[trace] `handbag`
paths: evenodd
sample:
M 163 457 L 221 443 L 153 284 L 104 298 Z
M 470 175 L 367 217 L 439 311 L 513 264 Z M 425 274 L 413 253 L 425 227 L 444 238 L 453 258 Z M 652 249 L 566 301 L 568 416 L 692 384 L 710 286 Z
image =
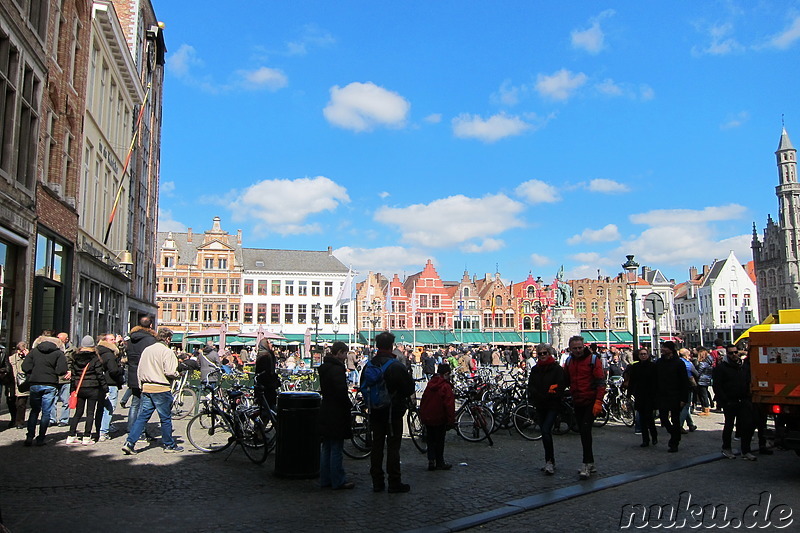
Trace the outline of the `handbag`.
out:
M 25 372 L 19 371 L 16 375 L 16 379 L 17 389 L 21 392 L 29 392 L 30 388 L 30 384 L 28 380 L 28 376 Z
M 78 397 L 78 393 L 81 387 L 87 370 L 89 365 L 87 364 L 84 368 L 76 390 L 72 391 L 70 394 L 68 405 L 69 409 L 76 409 L 77 405 Z

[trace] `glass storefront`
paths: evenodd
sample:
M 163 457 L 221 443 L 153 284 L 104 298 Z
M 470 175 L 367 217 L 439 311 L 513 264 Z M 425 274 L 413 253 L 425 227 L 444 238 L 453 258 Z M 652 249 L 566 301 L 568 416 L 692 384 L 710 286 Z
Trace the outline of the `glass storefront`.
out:
M 13 316 L 15 292 L 16 271 L 18 247 L 0 240 L 0 345 L 8 352 L 8 348 L 14 344 L 12 341 L 11 336 L 13 329 Z

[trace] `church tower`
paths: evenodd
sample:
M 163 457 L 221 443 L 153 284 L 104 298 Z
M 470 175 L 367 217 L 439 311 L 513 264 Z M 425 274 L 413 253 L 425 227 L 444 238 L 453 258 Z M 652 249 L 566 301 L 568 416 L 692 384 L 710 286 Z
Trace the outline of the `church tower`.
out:
M 797 178 L 797 151 L 793 146 L 784 126 L 781 135 L 778 148 L 775 153 L 779 179 L 779 184 L 775 187 L 779 210 L 777 222 L 768 216 L 767 225 L 764 231 L 763 242 L 759 241 L 758 234 L 754 225 L 753 232 L 752 247 L 759 298 L 759 310 L 761 320 L 780 309 L 800 308 L 800 185 Z

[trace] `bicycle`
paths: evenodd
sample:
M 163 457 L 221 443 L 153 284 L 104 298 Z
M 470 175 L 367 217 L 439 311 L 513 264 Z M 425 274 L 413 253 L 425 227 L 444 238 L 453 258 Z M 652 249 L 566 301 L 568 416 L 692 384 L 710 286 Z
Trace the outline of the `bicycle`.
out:
M 412 442 L 421 454 L 426 454 L 428 449 L 426 427 L 421 421 L 419 417 L 419 413 L 417 403 L 412 401 L 409 404 L 406 416 L 406 422 Z
M 171 390 L 173 400 L 171 412 L 172 419 L 182 419 L 190 413 L 194 412 L 197 404 L 197 393 L 191 387 L 187 385 L 190 371 L 185 370 L 181 372 L 180 378 L 172 383 Z
M 494 425 L 494 417 L 491 410 L 476 399 L 480 393 L 477 387 L 472 387 L 467 390 L 466 394 L 459 394 L 456 399 L 462 399 L 463 403 L 456 412 L 456 431 L 459 436 L 470 442 L 479 442 L 483 440 L 487 440 L 490 446 L 493 446 L 493 441 L 491 437 L 491 432 Z
M 552 431 L 553 435 L 563 435 L 567 433 L 571 430 L 575 432 L 579 432 L 578 424 L 573 405 L 571 395 L 568 393 L 563 396 L 559 412 L 556 416 Z
M 372 440 L 371 429 L 366 405 L 359 391 L 356 389 L 353 396 L 353 406 L 351 410 L 351 429 L 352 435 L 350 439 L 346 439 L 344 444 L 343 451 L 348 457 L 355 459 L 363 459 L 369 456 L 371 452 Z

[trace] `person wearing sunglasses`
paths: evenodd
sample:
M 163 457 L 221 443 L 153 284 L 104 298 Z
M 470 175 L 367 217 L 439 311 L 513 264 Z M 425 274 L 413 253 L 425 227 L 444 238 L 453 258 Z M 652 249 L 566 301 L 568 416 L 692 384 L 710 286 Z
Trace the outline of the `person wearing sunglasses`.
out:
M 542 433 L 542 439 L 545 455 L 545 464 L 542 470 L 546 475 L 553 475 L 555 470 L 555 462 L 552 429 L 561 404 L 566 382 L 564 370 L 555 358 L 556 350 L 549 344 L 539 344 L 536 349 L 537 361 L 531 370 L 528 385 L 528 398 L 534 406 L 538 423 Z

